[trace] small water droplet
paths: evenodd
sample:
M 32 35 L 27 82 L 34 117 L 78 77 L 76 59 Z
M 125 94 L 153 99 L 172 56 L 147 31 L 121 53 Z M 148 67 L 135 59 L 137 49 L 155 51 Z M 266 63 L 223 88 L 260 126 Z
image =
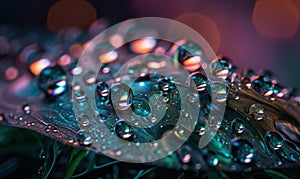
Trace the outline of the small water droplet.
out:
M 48 67 L 43 70 L 42 71 L 39 76 L 38 81 L 39 87 L 46 95 L 51 96 L 56 96 L 64 93 L 67 89 L 67 78 L 65 73 L 61 67 L 59 66 L 56 66 L 52 67 Z
M 209 155 L 207 159 L 208 164 L 213 167 L 216 167 L 219 163 L 219 159 L 214 155 Z
M 207 82 L 207 77 L 199 72 L 196 72 L 192 73 L 189 77 L 189 79 L 194 81 L 194 83 L 196 86 L 196 88 L 198 92 L 202 92 L 206 90 L 207 88 L 208 80 Z M 193 84 L 192 81 L 191 84 Z
M 235 159 L 236 160 L 240 163 L 250 163 L 252 160 L 253 159 L 255 150 L 254 151 L 253 145 L 246 140 L 247 139 L 236 138 L 231 141 L 231 145 L 232 149 L 231 148 L 231 153 Z
M 158 83 L 160 89 L 165 92 L 168 92 L 173 90 L 177 88 L 176 87 L 175 85 L 170 79 L 166 78 L 163 78 L 159 80 Z
M 258 120 L 262 120 L 264 116 L 264 109 L 261 105 L 257 104 L 254 104 L 250 106 L 249 111 L 249 115 L 253 116 L 254 119 Z
M 232 65 L 227 58 L 220 56 L 218 58 L 211 63 L 211 69 L 214 75 L 219 78 L 224 79 L 225 79 L 229 76 L 231 68 L 232 68 Z
M 31 107 L 27 104 L 26 104 L 22 106 L 22 108 L 25 114 L 30 114 L 31 112 Z
M 182 146 L 178 151 L 177 153 L 180 160 L 183 164 L 186 164 L 190 162 L 192 158 L 191 152 L 191 148 L 187 146 Z
M 233 120 L 231 125 L 233 130 L 238 134 L 239 134 L 243 133 L 245 129 L 245 125 L 240 119 L 236 118 Z
M 84 75 L 84 80 L 87 85 L 90 85 L 95 83 L 96 79 L 96 77 L 94 73 L 92 72 L 88 72 L 88 73 Z
M 88 116 L 86 114 L 82 114 L 78 116 L 78 123 L 83 126 L 84 126 L 84 127 L 89 125 L 90 121 Z
M 83 133 L 82 131 L 79 131 L 76 136 L 77 136 L 77 141 L 78 141 L 80 145 L 87 146 L 91 145 L 92 141 L 91 137 L 86 137 Z
M 120 110 L 125 110 L 129 109 L 129 108 L 132 104 L 132 98 L 133 94 L 131 88 L 126 85 L 122 83 L 118 83 L 113 85 L 112 84 L 109 95 L 110 103 L 116 107 Z
M 226 102 L 227 98 L 227 96 L 228 90 L 226 85 L 220 82 L 212 82 L 210 86 L 210 89 L 213 96 L 214 94 L 214 98 L 217 103 L 221 103 Z
M 281 148 L 283 144 L 283 140 L 281 136 L 278 133 L 274 132 L 268 132 L 265 137 L 266 142 L 273 150 L 277 150 Z

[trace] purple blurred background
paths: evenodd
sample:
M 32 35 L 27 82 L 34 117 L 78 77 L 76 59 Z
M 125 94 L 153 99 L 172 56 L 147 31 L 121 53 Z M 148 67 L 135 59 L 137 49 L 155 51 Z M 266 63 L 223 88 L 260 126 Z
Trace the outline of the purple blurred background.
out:
M 300 89 L 300 30 L 299 26 L 300 18 L 300 0 L 261 0 L 257 1 L 251 0 L 209 0 L 158 0 L 144 1 L 136 0 L 120 1 L 116 0 L 104 1 L 91 0 L 84 2 L 90 4 L 92 9 L 96 12 L 97 18 L 108 17 L 113 24 L 130 18 L 150 16 L 163 17 L 178 20 L 191 26 L 201 33 L 216 51 L 217 54 L 222 54 L 228 57 L 240 68 L 250 68 L 255 70 L 266 69 L 273 71 L 278 80 L 285 86 L 294 86 Z M 0 24 L 12 24 L 42 26 L 47 27 L 50 13 L 56 3 L 64 1 L 70 4 L 63 13 L 58 17 L 63 17 L 70 14 L 73 5 L 82 0 L 62 0 L 58 1 L 54 0 L 30 0 L 24 1 L 8 0 L 0 2 Z M 79 7 L 77 15 L 81 13 Z

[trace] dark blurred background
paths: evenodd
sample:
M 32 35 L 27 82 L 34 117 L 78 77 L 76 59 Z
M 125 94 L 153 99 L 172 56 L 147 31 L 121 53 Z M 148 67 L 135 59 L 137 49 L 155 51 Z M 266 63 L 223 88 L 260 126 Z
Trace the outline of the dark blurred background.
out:
M 11 24 L 23 26 L 36 26 L 54 31 L 66 25 L 78 25 L 84 28 L 97 18 L 107 17 L 113 25 L 114 24 L 130 18 L 150 16 L 163 17 L 177 20 L 191 26 L 201 34 L 211 45 L 217 54 L 222 54 L 229 57 L 239 68 L 251 68 L 257 71 L 261 69 L 268 69 L 274 72 L 277 77 L 282 84 L 288 86 L 294 86 L 300 89 L 300 30 L 299 26 L 300 18 L 300 0 L 261 0 L 257 1 L 253 0 L 212 0 L 208 1 L 204 0 L 153 0 L 149 1 L 131 0 L 111 0 L 107 1 L 93 0 L 28 0 L 24 1 L 14 0 L 2 0 L 0 3 L 0 24 Z

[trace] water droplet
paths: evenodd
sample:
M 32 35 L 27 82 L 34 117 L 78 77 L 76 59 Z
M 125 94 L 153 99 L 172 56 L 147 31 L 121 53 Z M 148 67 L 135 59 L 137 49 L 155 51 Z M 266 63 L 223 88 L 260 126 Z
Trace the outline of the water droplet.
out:
M 118 56 L 118 52 L 116 51 L 109 51 L 111 52 L 107 52 L 103 54 L 102 54 L 98 57 L 99 61 L 100 61 L 105 64 L 108 64 L 113 62 L 117 60 Z
M 207 88 L 208 80 L 207 82 L 207 77 L 199 72 L 196 72 L 192 73 L 189 77 L 189 79 L 194 81 L 194 83 L 196 86 L 196 88 L 198 92 L 202 92 L 206 90 Z M 193 84 L 192 81 L 191 84 Z
M 200 136 L 204 135 L 206 130 L 205 127 L 206 126 L 200 125 L 197 124 L 195 128 L 195 132 Z
M 245 129 L 245 125 L 240 119 L 236 118 L 233 120 L 231 125 L 233 130 L 238 134 L 239 134 L 243 133 Z
M 82 131 L 79 131 L 76 136 L 77 136 L 77 141 L 78 141 L 80 145 L 87 146 L 91 145 L 92 141 L 91 137 L 86 137 L 83 133 Z
M 227 99 L 227 94 L 228 90 L 226 85 L 220 82 L 212 82 L 210 86 L 211 94 L 214 95 L 215 101 L 218 103 L 222 103 L 226 101 Z
M 166 78 L 163 78 L 159 80 L 158 83 L 160 89 L 165 92 L 168 92 L 173 90 L 177 88 L 176 87 L 175 85 L 170 79 Z
M 196 44 L 192 42 L 183 39 L 179 41 L 178 41 L 172 46 L 170 51 L 169 54 L 173 55 L 173 58 L 182 65 L 183 65 L 184 68 L 189 71 L 195 71 L 201 68 L 201 61 L 203 53 L 201 48 Z M 187 50 L 188 48 L 188 52 Z
M 86 97 L 83 91 L 81 90 L 74 90 L 73 93 L 74 96 L 77 101 L 77 102 L 82 103 L 86 100 Z
M 192 158 L 191 152 L 191 148 L 187 146 L 182 146 L 178 151 L 177 153 L 180 160 L 183 164 L 186 164 L 190 162 Z
M 219 78 L 224 79 L 225 79 L 229 76 L 231 68 L 232 68 L 232 65 L 227 58 L 220 56 L 218 58 L 211 63 L 211 69 L 214 75 Z
M 209 155 L 207 159 L 208 164 L 213 167 L 217 166 L 219 163 L 219 159 L 214 155 Z
M 167 63 L 164 58 L 161 58 L 163 57 L 155 54 L 151 54 L 149 55 L 148 55 L 146 60 L 147 66 L 150 69 L 160 69 L 164 68 L 167 64 Z
M 109 93 L 110 97 L 110 103 L 115 106 L 113 107 L 118 107 L 119 110 L 126 110 L 131 106 L 132 102 L 132 96 L 133 94 L 131 88 L 130 88 L 126 85 L 122 83 L 118 83 L 113 85 L 112 86 Z
M 142 116 L 148 116 L 151 112 L 150 107 L 148 103 L 148 102 L 143 99 L 134 97 L 132 101 L 132 105 L 133 104 L 131 107 L 134 112 L 135 112 L 135 114 Z
M 254 104 L 250 106 L 249 111 L 249 115 L 253 116 L 254 119 L 259 120 L 263 119 L 264 115 L 264 109 L 261 105 L 257 104 Z
M 283 144 L 283 140 L 281 136 L 278 133 L 274 132 L 268 132 L 265 137 L 266 142 L 273 150 L 277 150 L 281 148 Z
M 84 126 L 84 127 L 89 125 L 90 121 L 88 116 L 86 114 L 82 114 L 78 116 L 78 123 L 83 126 Z
M 58 66 L 53 66 L 55 67 L 48 67 L 43 70 L 42 71 L 40 74 L 38 79 L 39 87 L 46 95 L 51 96 L 56 96 L 64 93 L 67 89 L 67 78 L 65 73 L 62 68 Z
M 25 114 L 30 114 L 31 112 L 31 107 L 27 104 L 26 104 L 22 106 L 22 108 Z
M 123 139 L 131 139 L 134 135 L 130 126 L 131 125 L 129 125 L 122 120 L 121 120 L 117 122 L 115 126 L 115 131 L 118 136 Z
M 88 85 L 94 84 L 96 80 L 96 77 L 94 73 L 92 72 L 87 72 L 89 73 L 85 74 L 84 79 L 85 83 Z
M 164 103 L 168 103 L 170 100 L 169 95 L 165 93 L 163 93 L 159 95 L 159 97 L 160 101 Z
M 253 89 L 257 91 L 259 93 L 265 96 L 269 96 L 273 94 L 273 86 L 272 82 L 269 78 L 261 76 L 257 76 L 256 78 L 252 80 L 252 85 Z
M 253 159 L 255 150 L 254 151 L 253 145 L 246 140 L 244 139 L 238 138 L 231 140 L 231 144 L 232 150 L 231 148 L 231 153 L 235 159 L 236 160 L 240 163 L 250 163 L 252 160 Z
M 107 84 L 104 82 L 101 82 L 97 83 L 97 93 L 102 97 L 107 97 L 109 92 L 108 88 L 109 88 Z

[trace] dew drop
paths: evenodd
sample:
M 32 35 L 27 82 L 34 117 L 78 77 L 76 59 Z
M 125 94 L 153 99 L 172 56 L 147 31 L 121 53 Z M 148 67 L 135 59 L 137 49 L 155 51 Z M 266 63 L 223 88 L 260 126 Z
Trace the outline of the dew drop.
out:
M 226 102 L 227 98 L 227 96 L 228 90 L 226 85 L 220 82 L 212 82 L 210 86 L 210 89 L 212 93 L 213 96 L 214 94 L 214 98 L 217 103 L 221 103 Z
M 118 136 L 123 139 L 131 139 L 134 135 L 130 125 L 129 125 L 122 120 L 121 120 L 117 122 L 115 126 L 115 131 Z
M 207 88 L 208 80 L 207 82 L 207 77 L 199 72 L 196 72 L 192 73 L 189 77 L 189 79 L 194 81 L 194 83 L 196 86 L 196 88 L 198 92 L 202 92 L 206 90 Z M 192 82 L 189 83 L 193 84 Z
M 255 150 L 254 151 L 253 145 L 246 140 L 244 139 L 238 138 L 231 140 L 231 144 L 232 150 L 231 148 L 231 153 L 235 159 L 236 160 L 240 163 L 250 163 L 252 160 L 253 159 Z
M 274 132 L 268 132 L 265 137 L 266 142 L 273 150 L 277 150 L 281 148 L 283 144 L 283 140 L 281 136 L 278 133 Z
M 133 98 L 132 103 L 131 109 L 132 107 L 132 109 L 135 113 L 136 114 L 140 116 L 148 116 L 151 112 L 150 106 L 149 106 L 148 102 L 143 99 L 139 98 L 135 98 L 137 97 Z
M 245 129 L 245 125 L 240 119 L 236 118 L 233 120 L 231 125 L 233 130 L 238 134 L 239 134 L 243 133 Z
M 31 112 L 31 107 L 27 104 L 26 104 L 22 106 L 22 108 L 25 114 L 30 114 Z
M 218 58 L 211 63 L 211 69 L 214 75 L 219 78 L 224 79 L 225 79 L 229 76 L 231 68 L 232 68 L 232 65 L 227 58 L 219 56 Z
M 89 73 L 85 74 L 84 79 L 85 83 L 88 85 L 94 84 L 96 80 L 96 77 L 94 73 L 92 72 L 87 72 Z
M 53 66 L 55 67 L 48 67 L 43 70 L 42 71 L 39 76 L 38 81 L 39 87 L 46 95 L 51 96 L 57 96 L 64 93 L 67 89 L 67 78 L 65 73 L 62 68 L 58 66 Z
M 90 121 L 88 116 L 86 114 L 82 114 L 78 116 L 78 123 L 83 126 L 85 127 L 89 125 Z
M 176 87 L 175 85 L 170 79 L 166 78 L 163 78 L 159 80 L 158 83 L 160 89 L 165 92 L 168 92 L 173 90 L 177 88 Z
M 132 96 L 133 94 L 131 88 L 130 88 L 126 85 L 122 83 L 119 83 L 115 84 L 111 87 L 109 95 L 110 95 L 110 103 L 116 107 L 120 110 L 127 110 L 132 104 Z
M 258 120 L 262 120 L 264 116 L 264 109 L 261 105 L 257 104 L 254 104 L 250 106 L 249 111 L 249 115 L 253 116 L 254 119 Z
M 92 141 L 91 137 L 86 137 L 83 133 L 82 131 L 79 131 L 76 136 L 77 137 L 77 141 L 78 141 L 80 145 L 87 146 L 91 145 Z

